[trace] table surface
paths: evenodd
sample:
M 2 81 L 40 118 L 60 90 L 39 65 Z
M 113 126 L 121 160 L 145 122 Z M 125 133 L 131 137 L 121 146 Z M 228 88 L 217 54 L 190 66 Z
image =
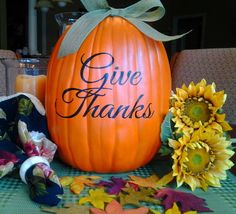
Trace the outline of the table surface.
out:
M 42 213 L 40 210 L 40 205 L 30 200 L 29 198 L 27 186 L 17 177 L 12 177 L 8 176 L 0 179 L 0 214 L 26 214 L 24 213 L 35 214 Z M 210 188 L 206 193 L 200 189 L 195 190 L 194 194 L 205 199 L 207 203 L 209 208 L 213 210 L 217 214 L 236 214 L 236 176 L 229 172 L 227 179 L 221 182 L 222 186 L 221 188 Z M 155 164 L 150 164 L 146 166 L 133 171 L 127 173 L 123 173 L 115 174 L 115 176 L 125 178 L 132 174 L 138 176 L 145 177 L 149 176 L 159 170 L 163 166 L 163 162 L 155 161 Z M 78 170 L 72 168 L 64 164 L 59 161 L 53 161 L 51 165 L 52 167 L 57 173 L 59 177 L 67 175 L 67 176 L 88 175 L 93 175 L 96 173 L 85 172 Z M 59 205 L 71 203 L 76 203 L 80 197 L 84 197 L 88 189 L 84 191 L 79 195 L 73 195 L 68 188 L 64 188 L 65 192 L 63 196 L 62 200 Z M 95 174 L 102 177 L 102 179 L 109 179 L 113 174 Z M 187 192 L 192 192 L 188 189 L 190 188 L 182 187 L 178 189 Z M 150 207 L 162 211 L 162 208 L 155 206 Z M 171 187 L 175 188 L 177 184 L 173 183 Z

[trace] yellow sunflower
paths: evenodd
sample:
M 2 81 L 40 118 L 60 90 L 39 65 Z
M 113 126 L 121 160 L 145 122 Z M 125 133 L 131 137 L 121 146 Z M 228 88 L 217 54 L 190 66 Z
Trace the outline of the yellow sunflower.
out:
M 232 161 L 229 160 L 234 153 L 233 151 L 227 148 L 231 145 L 231 142 L 226 140 L 226 138 L 219 134 L 215 134 L 215 132 L 205 131 L 201 128 L 189 136 L 184 135 L 184 136 L 178 139 L 178 141 L 169 139 L 169 146 L 175 150 L 172 156 L 173 162 L 174 160 L 172 167 L 173 171 L 173 175 L 176 179 L 178 187 L 184 183 L 188 184 L 193 191 L 196 187 L 200 187 L 207 191 L 208 186 L 220 187 L 220 180 L 226 179 L 226 170 L 230 169 L 233 165 Z
M 215 89 L 216 87 L 214 83 L 208 86 L 206 80 L 202 79 L 196 86 L 192 81 L 188 87 L 184 85 L 180 88 L 176 88 L 176 94 L 173 94 L 171 98 L 171 106 L 170 110 L 173 114 L 173 122 L 175 123 L 176 133 L 182 133 L 188 135 L 200 127 L 205 127 L 213 129 L 218 132 L 223 133 L 223 131 L 228 131 L 232 129 L 229 124 L 225 120 L 225 114 L 221 114 L 220 111 L 225 102 L 226 98 L 226 94 L 222 91 L 216 92 Z

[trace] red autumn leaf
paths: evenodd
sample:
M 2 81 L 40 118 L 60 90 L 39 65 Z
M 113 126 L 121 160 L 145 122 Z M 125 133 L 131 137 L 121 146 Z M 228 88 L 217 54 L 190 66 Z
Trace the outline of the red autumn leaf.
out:
M 183 192 L 168 188 L 163 188 L 165 189 L 158 190 L 156 196 L 155 194 L 155 198 L 162 199 L 162 203 L 165 208 L 165 210 L 167 210 L 173 207 L 174 203 L 176 203 L 180 204 L 180 208 L 182 212 L 185 212 L 193 210 L 193 211 L 204 212 L 213 212 L 207 206 L 206 208 L 207 205 L 204 199 L 196 196 L 191 193 L 187 193 Z

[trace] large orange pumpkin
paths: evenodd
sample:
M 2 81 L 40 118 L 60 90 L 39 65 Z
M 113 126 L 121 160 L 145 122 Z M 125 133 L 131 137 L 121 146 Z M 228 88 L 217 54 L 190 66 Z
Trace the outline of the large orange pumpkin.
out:
M 120 17 L 107 17 L 91 32 L 77 52 L 58 59 L 58 52 L 63 36 L 58 41 L 53 51 L 49 65 L 46 93 L 46 110 L 49 130 L 52 138 L 57 145 L 61 159 L 72 166 L 86 171 L 107 172 L 119 172 L 132 170 L 144 165 L 152 159 L 160 145 L 160 125 L 164 116 L 168 110 L 171 81 L 169 65 L 165 49 L 162 43 L 154 40 L 146 36 L 126 20 Z

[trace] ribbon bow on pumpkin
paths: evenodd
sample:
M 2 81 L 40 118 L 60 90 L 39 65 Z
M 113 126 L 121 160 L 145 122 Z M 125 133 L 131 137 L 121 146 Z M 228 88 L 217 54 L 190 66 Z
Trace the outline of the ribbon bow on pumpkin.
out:
M 168 41 L 177 39 L 185 35 L 187 33 L 180 35 L 172 36 L 168 36 L 161 33 L 156 30 L 144 22 L 149 22 L 156 21 L 162 18 L 165 14 L 165 10 L 160 0 L 141 0 L 138 2 L 125 8 L 119 9 L 114 8 L 108 5 L 107 0 L 98 0 L 94 1 L 88 0 L 81 0 L 88 12 L 82 16 L 74 23 L 66 34 L 61 45 L 58 56 L 62 57 L 75 52 L 78 50 L 83 42 L 92 30 L 104 19 L 109 16 L 119 16 L 125 19 L 131 23 L 139 29 L 143 33 L 149 37 L 155 40 L 160 41 Z M 151 11 L 151 9 L 155 9 Z

